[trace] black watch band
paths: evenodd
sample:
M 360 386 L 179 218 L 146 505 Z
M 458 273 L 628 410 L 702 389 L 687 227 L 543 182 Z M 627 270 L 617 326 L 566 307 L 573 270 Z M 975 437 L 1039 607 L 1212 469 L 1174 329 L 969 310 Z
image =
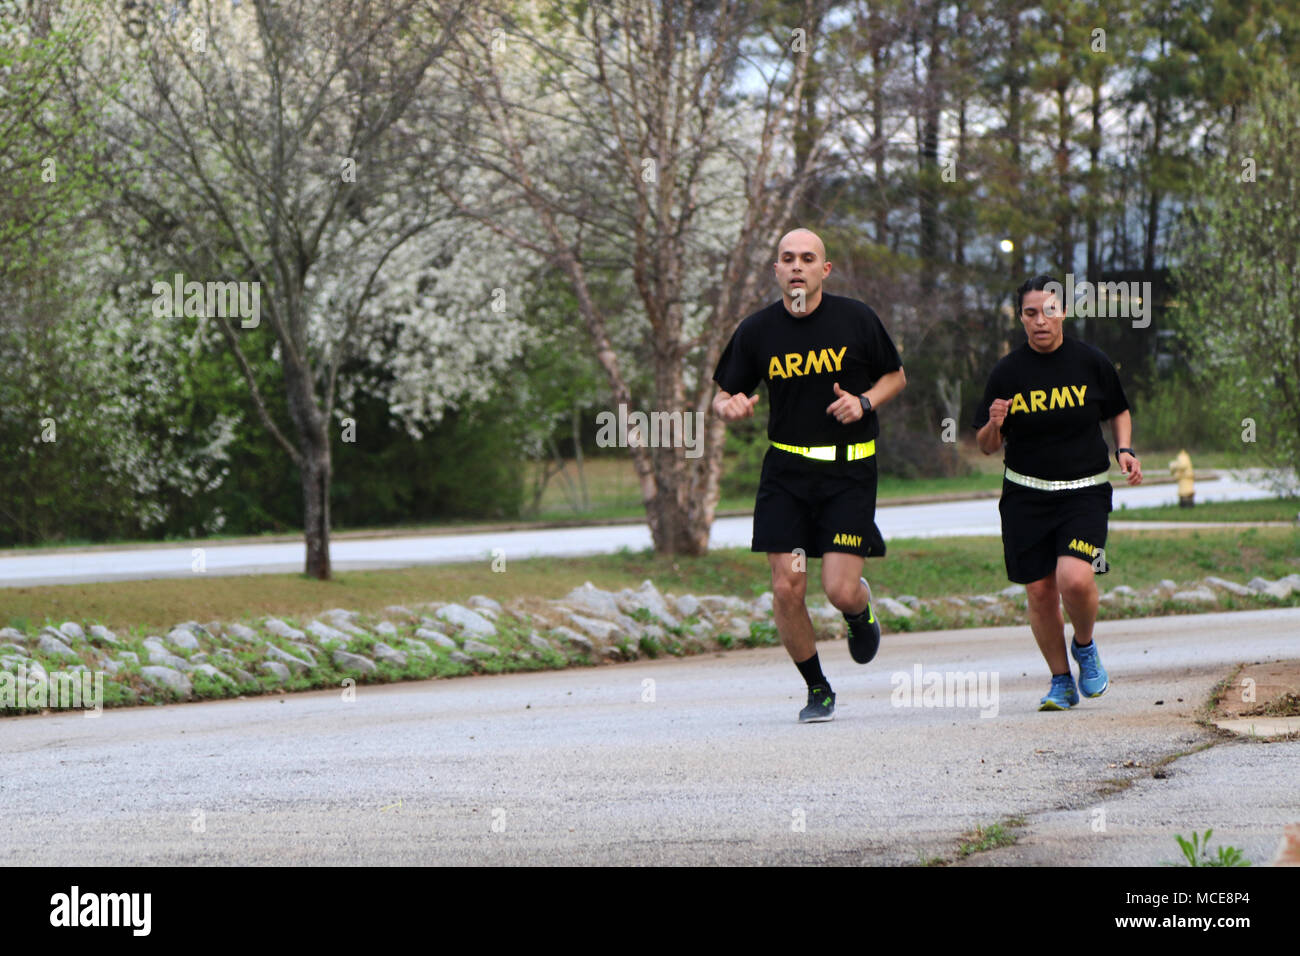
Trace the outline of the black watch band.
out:
M 1127 447 L 1116 448 L 1115 455 L 1118 466 L 1119 462 L 1119 457 L 1120 453 L 1127 453 L 1136 458 L 1137 457 L 1134 449 Z
M 859 396 L 860 402 L 864 415 L 869 414 L 872 410 L 872 404 L 869 398 L 864 394 Z

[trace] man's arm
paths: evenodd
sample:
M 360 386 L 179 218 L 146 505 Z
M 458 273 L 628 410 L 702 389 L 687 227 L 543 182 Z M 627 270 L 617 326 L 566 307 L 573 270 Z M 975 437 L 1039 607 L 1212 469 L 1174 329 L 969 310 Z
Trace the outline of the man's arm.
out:
M 713 413 L 727 422 L 733 422 L 753 416 L 753 405 L 759 400 L 760 395 L 756 393 L 751 397 L 742 392 L 732 394 L 725 391 L 720 386 L 712 404 Z
M 1137 457 L 1129 452 L 1118 451 L 1118 449 L 1130 447 L 1131 443 L 1132 428 L 1131 413 L 1126 409 L 1115 416 L 1111 422 L 1113 435 L 1117 452 L 1117 461 L 1121 470 L 1125 474 L 1130 485 L 1140 484 L 1142 480 L 1141 466 Z
M 901 367 L 895 371 L 883 374 L 877 381 L 865 394 L 873 409 L 877 409 L 896 397 L 906 387 L 906 378 L 903 368 Z

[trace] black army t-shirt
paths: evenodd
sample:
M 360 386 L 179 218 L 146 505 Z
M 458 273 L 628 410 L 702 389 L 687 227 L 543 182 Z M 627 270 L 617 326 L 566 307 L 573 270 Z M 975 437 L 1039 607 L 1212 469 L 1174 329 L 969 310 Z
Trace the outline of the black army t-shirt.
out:
M 822 446 L 863 442 L 878 437 L 878 419 L 874 411 L 851 423 L 842 424 L 825 411 L 836 398 L 834 383 L 850 394 L 862 395 L 884 374 L 903 368 L 897 352 L 875 311 L 856 299 L 824 293 L 817 307 L 805 316 L 791 315 L 781 299 L 742 320 L 720 358 L 713 378 L 724 392 L 752 395 L 760 380 L 768 383 L 769 407 L 768 439 L 772 441 L 801 446 Z
M 989 421 L 989 407 L 995 399 L 1009 399 L 1011 404 L 1001 430 L 1005 445 L 1005 466 L 1028 476 L 1056 480 L 1068 480 L 1098 474 L 1108 468 L 1108 449 L 1099 424 L 1130 408 L 1117 373 L 1107 356 L 1097 348 L 1067 336 L 1056 350 L 1045 354 L 1033 350 L 1027 342 L 1001 359 L 994 367 L 972 425 L 978 430 Z

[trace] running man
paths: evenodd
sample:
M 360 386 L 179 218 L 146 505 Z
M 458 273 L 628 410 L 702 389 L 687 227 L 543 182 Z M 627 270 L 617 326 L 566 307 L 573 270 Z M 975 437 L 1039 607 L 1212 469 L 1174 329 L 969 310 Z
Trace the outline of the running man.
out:
M 711 407 L 727 423 L 753 416 L 759 381 L 767 382 L 770 405 L 767 437 L 772 443 L 764 458 L 754 514 L 752 551 L 767 553 L 771 570 L 775 621 L 781 641 L 808 685 L 807 704 L 799 715 L 800 722 L 828 721 L 833 718 L 835 695 L 821 668 L 812 625 L 805 604 L 807 557 L 822 557 L 822 585 L 829 600 L 846 617 L 850 653 L 857 663 L 869 663 L 879 647 L 880 629 L 871 607 L 871 591 L 862 573 L 865 556 L 883 556 L 886 548 L 875 522 L 877 409 L 900 393 L 906 381 L 898 353 L 875 312 L 860 301 L 823 292 L 822 285 L 832 268 L 817 234 L 798 228 L 780 239 L 774 273 L 783 298 L 742 320 L 722 354 L 713 377 L 719 388 Z
M 1142 483 L 1141 465 L 1131 446 L 1132 425 L 1129 405 L 1114 366 L 1101 350 L 1063 334 L 1062 286 L 1049 276 L 1038 275 L 1017 288 L 1017 310 L 1028 341 L 995 364 L 973 422 L 981 452 L 990 455 L 1005 445 L 1005 468 L 1000 507 L 1005 564 L 1009 580 L 1026 585 L 1030 627 L 1052 675 L 1051 687 L 1040 703 L 1040 710 L 1066 710 L 1079 702 L 1079 691 L 1089 698 L 1102 695 L 1109 683 L 1092 635 L 1099 603 L 1095 575 L 1107 571 L 1104 549 L 1112 503 L 1107 447 L 1099 423 L 1110 420 L 1117 464 L 1131 486 Z M 1074 628 L 1070 652 L 1080 667 L 1077 690 L 1066 655 L 1062 602 Z

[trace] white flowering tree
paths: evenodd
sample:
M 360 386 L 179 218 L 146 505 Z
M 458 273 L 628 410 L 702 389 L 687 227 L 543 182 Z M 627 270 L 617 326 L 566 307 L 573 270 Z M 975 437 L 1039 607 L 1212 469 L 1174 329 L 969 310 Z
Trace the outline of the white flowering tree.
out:
M 810 2 L 782 11 L 732 0 L 665 4 L 651 0 L 611 0 L 605 4 L 490 2 L 475 10 L 455 37 L 456 53 L 440 62 L 476 109 L 443 120 L 459 147 L 460 165 L 481 172 L 484 187 L 466 194 L 451 177 L 447 198 L 520 248 L 532 250 L 560 269 L 573 291 L 577 321 L 606 379 L 614 408 L 704 417 L 704 453 L 696 459 L 645 434 L 630 449 L 656 550 L 665 553 L 704 553 L 718 498 L 723 445 L 723 424 L 708 414 L 714 365 L 736 325 L 771 286 L 770 265 L 779 236 L 789 225 L 811 175 L 822 170 L 825 136 L 834 128 L 839 74 L 824 65 L 819 79 L 823 108 L 815 120 L 806 112 L 806 83 L 825 3 Z M 521 226 L 512 215 L 521 208 L 532 214 Z
M 518 293 L 526 280 L 504 283 L 515 289 L 514 301 L 495 297 L 504 277 L 512 279 L 535 268 L 526 249 L 493 259 L 490 273 L 482 261 L 484 229 L 451 219 L 451 207 L 432 187 L 452 144 L 420 121 L 414 105 L 447 95 L 432 68 L 443 54 L 463 12 L 459 4 L 430 4 L 424 0 L 190 0 L 188 4 L 127 4 L 86 75 L 111 74 L 113 64 L 132 64 L 131 81 L 106 91 L 113 105 L 102 112 L 92 134 L 104 138 L 107 165 L 124 176 L 113 215 L 123 235 L 151 250 L 162 282 L 238 283 L 249 302 L 256 298 L 260 315 L 209 307 L 197 319 L 197 335 L 220 337 L 247 384 L 250 407 L 301 476 L 308 575 L 329 578 L 331 440 L 347 442 L 347 406 L 358 388 L 382 395 L 415 436 L 456 402 L 481 397 L 524 343 Z M 275 420 L 253 368 L 258 357 L 272 357 L 281 373 L 288 421 Z

